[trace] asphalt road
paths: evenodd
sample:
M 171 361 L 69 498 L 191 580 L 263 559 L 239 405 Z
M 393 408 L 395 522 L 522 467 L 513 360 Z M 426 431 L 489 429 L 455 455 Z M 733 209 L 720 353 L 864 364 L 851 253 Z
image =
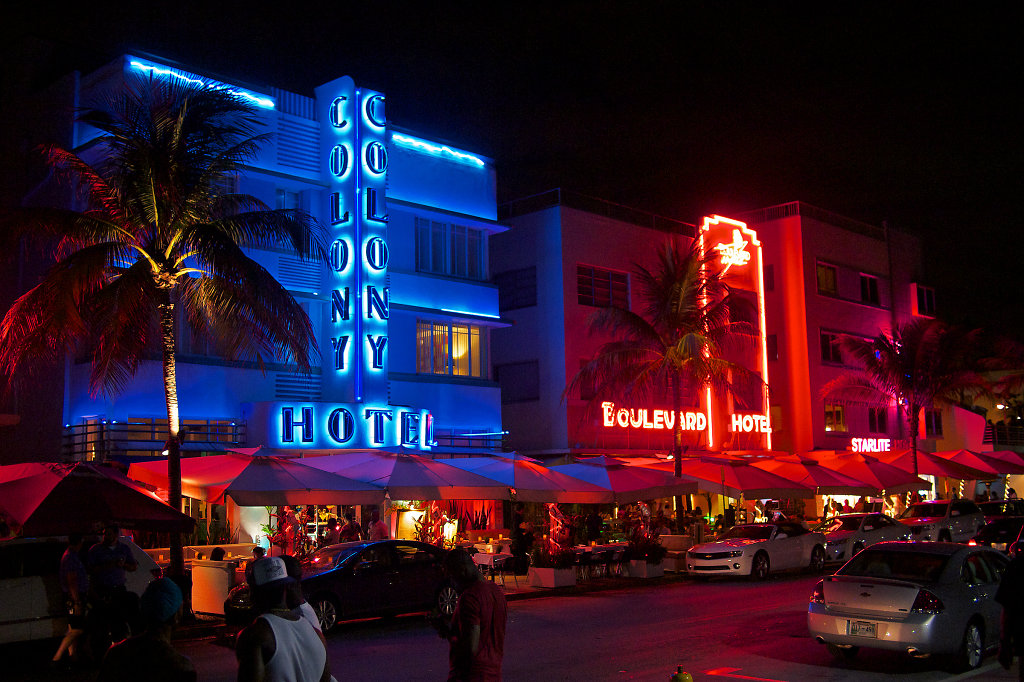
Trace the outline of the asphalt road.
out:
M 729 581 L 696 582 L 684 581 L 511 602 L 503 671 L 506 682 L 552 682 L 562 680 L 648 680 L 666 682 L 679 664 L 697 681 L 758 680 L 762 682 L 813 680 L 863 682 L 898 679 L 915 682 L 961 679 L 1017 679 L 1016 668 L 1005 673 L 990 655 L 973 675 L 955 676 L 946 672 L 940 660 L 917 660 L 889 652 L 863 650 L 853 662 L 838 662 L 806 635 L 806 603 L 817 577 L 791 574 L 760 583 Z M 338 680 L 396 681 L 445 680 L 447 672 L 447 647 L 420 615 L 341 624 L 327 638 L 332 669 Z M 224 639 L 210 638 L 176 643 L 195 662 L 201 680 L 215 682 L 234 680 L 237 670 L 233 651 Z M 34 647 L 4 648 L 0 653 L 10 663 L 0 678 L 15 680 L 76 680 L 89 678 L 49 672 L 32 662 Z M 53 652 L 42 650 L 43 661 Z

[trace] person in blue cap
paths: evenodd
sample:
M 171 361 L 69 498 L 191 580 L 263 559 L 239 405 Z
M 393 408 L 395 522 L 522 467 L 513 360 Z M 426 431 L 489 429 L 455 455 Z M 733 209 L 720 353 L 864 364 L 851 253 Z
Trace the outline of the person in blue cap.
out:
M 161 578 L 149 583 L 140 600 L 140 610 L 145 629 L 142 634 L 125 640 L 111 647 L 103 659 L 96 682 L 118 682 L 124 680 L 145 679 L 149 682 L 196 682 L 197 672 L 191 660 L 175 650 L 172 644 L 172 635 L 183 600 L 180 588 L 171 579 Z

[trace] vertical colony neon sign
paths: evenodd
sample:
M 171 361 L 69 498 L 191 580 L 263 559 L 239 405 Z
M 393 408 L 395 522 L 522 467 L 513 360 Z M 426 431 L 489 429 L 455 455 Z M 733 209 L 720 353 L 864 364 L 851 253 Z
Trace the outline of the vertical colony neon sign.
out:
M 327 385 L 357 402 L 386 400 L 390 298 L 387 277 L 389 251 L 386 237 L 387 217 L 385 195 L 387 167 L 385 99 L 381 93 L 356 89 L 348 77 L 337 80 L 325 115 L 329 125 L 325 151 L 329 185 L 327 212 L 332 234 L 328 266 L 331 272 L 330 319 L 323 346 L 331 352 L 324 365 L 331 370 L 325 378 Z
M 720 216 L 714 215 L 704 218 L 699 235 L 700 253 L 707 263 L 709 250 L 717 252 L 717 260 L 722 269 L 722 273 L 732 287 L 755 292 L 757 299 L 760 351 L 760 373 L 763 384 L 762 399 L 764 414 L 758 416 L 730 414 L 730 432 L 756 432 L 765 435 L 765 449 L 771 449 L 771 434 L 769 400 L 767 391 L 768 381 L 766 322 L 764 298 L 762 248 L 755 231 L 748 229 L 745 223 Z M 714 444 L 712 429 L 713 419 L 708 419 L 708 444 Z M 712 390 L 709 386 L 706 390 L 706 399 L 710 415 L 712 404 Z
M 322 127 L 321 150 L 327 183 L 323 211 L 329 225 L 328 282 L 325 297 L 329 296 L 330 310 L 320 325 L 324 393 L 339 403 L 273 403 L 271 408 L 278 426 L 278 441 L 282 446 L 329 447 L 372 447 L 397 445 L 428 449 L 432 440 L 432 420 L 429 411 L 394 407 L 388 404 L 388 379 L 390 295 L 387 277 L 390 254 L 387 239 L 386 181 L 388 164 L 385 99 L 382 93 L 357 89 L 350 77 L 343 77 L 316 89 Z

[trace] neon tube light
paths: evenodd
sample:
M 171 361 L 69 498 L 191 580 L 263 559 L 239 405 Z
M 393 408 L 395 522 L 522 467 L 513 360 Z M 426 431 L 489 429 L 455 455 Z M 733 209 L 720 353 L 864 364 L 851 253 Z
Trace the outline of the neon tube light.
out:
M 391 139 L 397 145 L 425 153 L 446 158 L 453 161 L 474 165 L 481 168 L 485 167 L 485 162 L 476 156 L 456 150 L 445 145 L 437 145 L 424 140 L 396 133 L 392 133 Z
M 500 315 L 495 315 L 476 312 L 466 311 L 453 309 L 441 308 L 441 311 L 455 314 L 459 314 L 470 315 L 495 319 L 500 319 Z
M 187 84 L 217 90 L 224 90 L 235 96 L 239 97 L 263 108 L 274 109 L 275 105 L 274 99 L 256 95 L 250 92 L 214 81 L 190 75 L 165 67 L 161 67 L 135 60 L 131 60 L 130 64 L 133 69 L 169 79 L 176 79 Z

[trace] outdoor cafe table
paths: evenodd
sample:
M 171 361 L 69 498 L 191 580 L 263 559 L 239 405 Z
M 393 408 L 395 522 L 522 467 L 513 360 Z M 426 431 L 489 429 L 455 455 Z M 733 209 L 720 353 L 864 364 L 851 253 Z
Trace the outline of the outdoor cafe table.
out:
M 480 552 L 471 555 L 475 564 L 490 573 L 490 577 L 493 582 L 495 575 L 495 564 L 507 559 L 511 559 L 513 555 L 509 553 L 496 553 L 492 554 Z

